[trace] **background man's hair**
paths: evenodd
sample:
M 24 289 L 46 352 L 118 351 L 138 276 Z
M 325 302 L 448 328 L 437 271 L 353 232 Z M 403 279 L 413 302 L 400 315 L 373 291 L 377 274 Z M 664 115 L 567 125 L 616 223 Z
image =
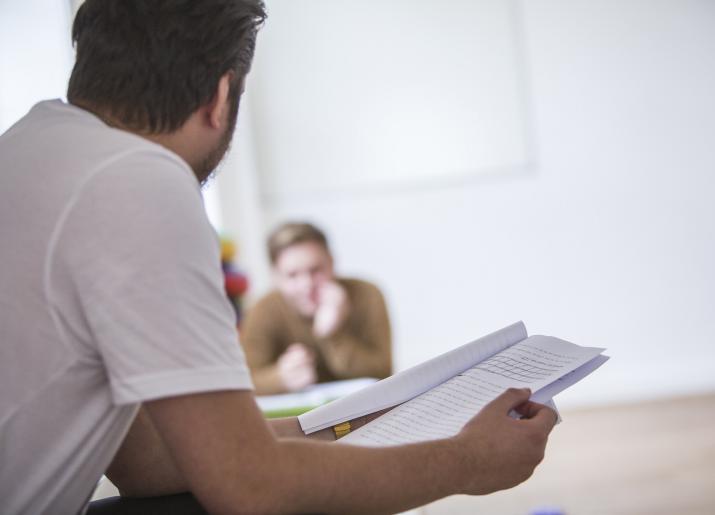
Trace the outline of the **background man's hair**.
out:
M 288 222 L 277 227 L 269 236 L 267 243 L 270 260 L 272 264 L 275 264 L 281 252 L 289 247 L 300 243 L 311 242 L 317 243 L 321 245 L 329 252 L 328 242 L 324 233 L 312 224 L 301 222 Z
M 67 100 L 110 117 L 129 129 L 150 133 L 164 133 L 177 131 L 197 108 L 211 101 L 217 89 L 219 80 L 226 72 L 233 72 L 230 93 L 237 104 L 241 84 L 249 70 L 254 51 L 257 31 L 267 16 L 262 0 L 86 0 L 77 12 L 72 29 L 72 38 L 76 48 L 76 61 L 69 82 Z

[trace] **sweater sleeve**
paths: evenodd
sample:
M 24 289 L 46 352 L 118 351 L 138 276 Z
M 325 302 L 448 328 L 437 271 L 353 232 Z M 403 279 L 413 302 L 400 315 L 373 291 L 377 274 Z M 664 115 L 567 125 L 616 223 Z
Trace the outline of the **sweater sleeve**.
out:
M 378 288 L 371 284 L 357 281 L 354 295 L 351 299 L 352 310 L 349 318 L 337 332 L 319 342 L 328 368 L 334 376 L 343 379 L 362 377 L 384 378 L 390 375 L 392 370 L 391 343 L 391 328 L 384 298 Z
M 282 351 L 276 314 L 280 307 L 275 295 L 271 294 L 260 301 L 248 311 L 241 328 L 241 341 L 251 373 L 256 395 L 265 395 L 285 392 L 285 387 L 281 380 L 276 362 Z

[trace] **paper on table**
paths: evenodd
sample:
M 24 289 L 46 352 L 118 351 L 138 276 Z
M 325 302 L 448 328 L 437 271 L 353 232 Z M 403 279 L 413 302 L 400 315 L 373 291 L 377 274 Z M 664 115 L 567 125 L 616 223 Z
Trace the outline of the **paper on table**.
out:
M 311 407 L 316 407 L 338 398 L 351 394 L 377 382 L 376 378 L 358 378 L 354 379 L 335 381 L 317 384 L 309 386 L 305 390 L 293 393 L 259 396 L 254 397 L 260 409 L 264 411 L 284 410 L 294 408 Z
M 374 446 L 396 445 L 424 441 L 453 436 L 486 404 L 510 387 L 528 387 L 536 391 L 564 376 L 600 354 L 604 349 L 581 347 L 556 338 L 543 336 L 533 336 L 498 353 L 425 393 L 401 405 L 370 423 L 342 438 L 339 442 L 359 445 Z
M 475 363 L 484 360 L 527 337 L 526 328 L 521 321 L 404 371 L 384 379 L 353 394 L 337 400 L 303 414 L 297 417 L 304 433 L 309 434 L 335 424 L 403 403 L 429 390 L 469 368 Z

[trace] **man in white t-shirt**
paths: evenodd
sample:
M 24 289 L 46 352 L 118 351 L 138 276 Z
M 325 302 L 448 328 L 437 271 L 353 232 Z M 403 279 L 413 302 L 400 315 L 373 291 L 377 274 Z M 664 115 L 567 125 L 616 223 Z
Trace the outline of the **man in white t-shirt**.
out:
M 527 391 L 510 390 L 487 407 L 452 439 L 377 450 L 304 439 L 295 418 L 266 422 L 254 403 L 250 378 L 233 324 L 235 318 L 224 295 L 217 240 L 203 211 L 199 188 L 224 155 L 230 141 L 259 26 L 265 17 L 260 0 L 153 0 L 87 0 L 79 10 L 72 30 L 77 54 L 66 103 L 59 100 L 39 103 L 0 138 L 0 504 L 3 514 L 76 514 L 82 511 L 99 477 L 106 472 L 124 495 L 141 497 L 190 492 L 211 513 L 361 512 L 374 513 L 401 511 L 455 493 L 481 494 L 512 486 L 526 479 L 541 459 L 555 416 L 551 410 L 529 402 Z M 316 440 L 336 438 L 330 428 L 314 435 Z M 507 412 L 517 407 L 526 417 L 515 421 Z

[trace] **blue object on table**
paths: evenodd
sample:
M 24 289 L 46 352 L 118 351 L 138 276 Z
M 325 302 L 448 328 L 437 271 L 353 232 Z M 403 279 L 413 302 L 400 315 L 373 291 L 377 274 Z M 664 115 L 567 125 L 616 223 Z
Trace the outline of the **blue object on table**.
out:
M 566 515 L 566 512 L 560 508 L 555 506 L 543 506 L 534 509 L 529 512 L 529 515 Z

